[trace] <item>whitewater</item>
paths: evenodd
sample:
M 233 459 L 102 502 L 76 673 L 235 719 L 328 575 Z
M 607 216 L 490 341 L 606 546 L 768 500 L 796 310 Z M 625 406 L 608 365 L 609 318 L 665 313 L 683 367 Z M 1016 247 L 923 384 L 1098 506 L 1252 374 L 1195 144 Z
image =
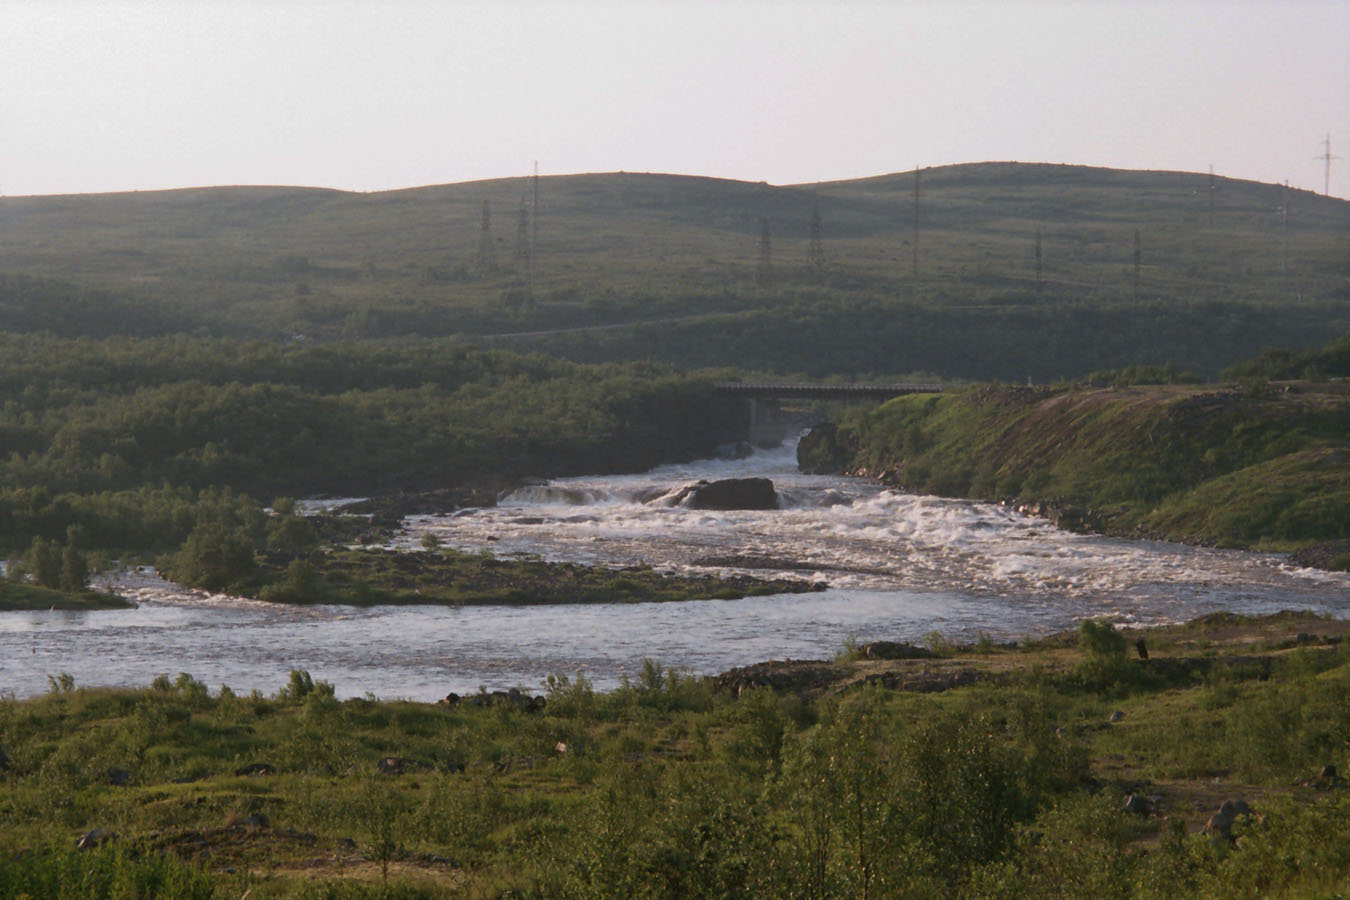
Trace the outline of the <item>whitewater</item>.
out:
M 0 690 L 23 697 L 47 689 L 47 677 L 70 672 L 77 684 L 146 685 L 156 674 L 186 672 L 208 684 L 273 693 L 284 685 L 289 668 L 302 668 L 334 684 L 339 695 L 433 700 L 446 694 L 516 686 L 537 691 L 547 674 L 584 675 L 604 690 L 639 672 L 644 658 L 703 675 L 768 659 L 830 657 L 850 640 L 922 640 L 935 632 L 952 641 L 1013 639 L 1067 629 L 1089 616 L 1145 626 L 1184 621 L 1217 610 L 1256 614 L 1299 608 L 1340 617 L 1350 614 L 1350 575 L 1299 568 L 1277 555 L 1071 534 L 996 504 L 945 499 L 890 490 L 868 480 L 801 474 L 792 444 L 737 460 L 702 460 L 631 475 L 570 478 L 529 485 L 502 497 L 495 507 L 407 519 L 393 546 L 420 550 L 427 534 L 458 550 L 612 566 L 647 565 L 670 572 L 731 572 L 823 582 L 826 591 L 728 601 L 519 607 L 285 607 L 183 589 L 142 570 L 123 573 L 117 587 L 141 605 L 128 611 L 10 613 L 0 618 Z M 779 493 L 778 510 L 702 511 L 674 501 L 680 490 L 696 480 L 770 477 Z

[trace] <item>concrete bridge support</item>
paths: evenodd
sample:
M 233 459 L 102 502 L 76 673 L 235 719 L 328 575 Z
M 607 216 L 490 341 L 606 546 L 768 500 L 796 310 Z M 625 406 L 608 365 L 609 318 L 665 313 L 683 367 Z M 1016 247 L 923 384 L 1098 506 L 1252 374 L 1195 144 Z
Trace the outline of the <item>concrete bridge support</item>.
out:
M 781 407 L 777 398 L 769 397 L 749 397 L 750 417 L 748 439 L 750 443 L 762 446 L 775 446 L 785 438 L 788 426 L 783 420 Z

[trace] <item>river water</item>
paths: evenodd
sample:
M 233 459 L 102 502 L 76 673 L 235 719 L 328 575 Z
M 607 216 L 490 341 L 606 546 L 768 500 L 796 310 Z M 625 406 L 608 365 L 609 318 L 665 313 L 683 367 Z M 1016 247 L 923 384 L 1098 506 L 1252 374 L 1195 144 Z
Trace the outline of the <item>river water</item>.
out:
M 185 590 L 143 571 L 123 573 L 117 586 L 141 605 L 129 611 L 7 613 L 0 617 L 0 691 L 25 696 L 47 690 L 49 676 L 70 672 L 78 685 L 146 685 L 156 674 L 186 672 L 210 685 L 276 693 L 295 667 L 334 684 L 340 697 L 369 695 L 431 700 L 447 694 L 518 686 L 536 691 L 545 675 L 582 673 L 603 689 L 639 672 L 644 657 L 704 675 L 771 658 L 821 658 L 833 655 L 849 640 L 920 640 L 935 630 L 951 640 L 1007 639 L 1071 628 L 1084 617 L 1109 616 L 1120 622 L 1147 625 L 1181 621 L 1216 610 L 1256 613 L 1305 608 L 1342 617 L 1350 615 L 1350 576 L 1295 568 L 1278 556 L 1076 535 L 997 506 L 894 492 L 864 480 L 799 474 L 791 445 L 738 460 L 705 460 L 637 475 L 575 478 L 522 488 L 492 508 L 407 520 L 395 546 L 418 548 L 428 532 L 453 548 L 618 566 L 644 564 L 671 571 L 730 571 L 826 582 L 824 592 L 735 600 L 659 604 L 517 607 L 284 607 Z M 777 510 L 716 512 L 671 505 L 673 492 L 697 479 L 771 477 L 781 496 Z

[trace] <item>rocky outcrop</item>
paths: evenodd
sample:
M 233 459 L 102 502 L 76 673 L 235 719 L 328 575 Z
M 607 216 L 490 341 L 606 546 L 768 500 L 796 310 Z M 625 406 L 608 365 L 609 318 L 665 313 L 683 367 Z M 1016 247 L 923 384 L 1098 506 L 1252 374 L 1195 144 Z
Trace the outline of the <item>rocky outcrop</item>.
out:
M 846 471 L 858 449 L 856 437 L 850 432 L 842 432 L 832 423 L 824 423 L 814 427 L 800 439 L 797 449 L 797 460 L 800 471 L 809 474 L 834 474 Z

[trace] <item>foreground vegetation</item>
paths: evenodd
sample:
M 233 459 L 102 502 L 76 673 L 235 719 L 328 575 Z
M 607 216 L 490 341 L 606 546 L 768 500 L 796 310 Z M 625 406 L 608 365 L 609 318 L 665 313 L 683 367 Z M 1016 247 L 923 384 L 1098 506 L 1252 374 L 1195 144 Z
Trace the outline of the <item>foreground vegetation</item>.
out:
M 1312 542 L 1350 539 L 1350 385 L 1328 381 L 1273 384 L 1250 376 L 1245 382 L 1220 387 L 1159 384 L 1036 388 L 981 386 L 950 394 L 902 397 L 877 408 L 851 410 L 803 443 L 799 457 L 807 471 L 862 471 L 909 489 L 944 495 L 1015 501 L 1068 527 L 1234 546 L 1264 546 L 1286 549 Z M 1330 367 L 1346 341 L 1342 339 L 1315 358 Z
M 583 679 L 549 678 L 545 708 L 504 701 L 443 705 L 335 699 L 332 688 L 297 671 L 274 697 L 212 692 L 189 676 L 161 677 L 148 690 L 79 689 L 62 676 L 46 696 L 0 702 L 0 894 L 18 897 L 138 898 L 745 897 L 1331 897 L 1350 888 L 1350 793 L 1330 766 L 1344 766 L 1350 746 L 1350 665 L 1343 622 L 1287 614 L 1255 622 L 1225 615 L 1147 634 L 1149 660 L 1126 658 L 1127 636 L 1092 622 L 1074 639 L 954 648 L 934 635 L 924 659 L 873 659 L 861 648 L 830 662 L 755 667 L 715 679 L 695 678 L 649 663 L 638 679 L 609 694 L 595 694 Z M 1253 816 L 1205 823 L 1230 798 L 1250 805 Z

